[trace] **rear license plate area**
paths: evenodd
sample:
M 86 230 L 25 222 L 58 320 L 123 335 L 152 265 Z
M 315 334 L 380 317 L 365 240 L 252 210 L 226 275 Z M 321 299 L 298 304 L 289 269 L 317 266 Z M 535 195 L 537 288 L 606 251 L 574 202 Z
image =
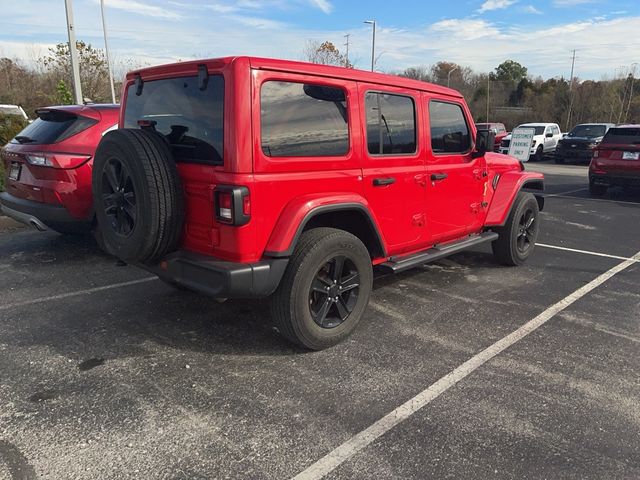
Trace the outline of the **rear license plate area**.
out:
M 9 175 L 9 179 L 15 181 L 19 180 L 21 171 L 21 164 L 16 162 L 11 162 L 10 166 Z
M 622 155 L 622 159 L 625 160 L 638 160 L 640 157 L 640 152 L 632 152 L 624 151 Z

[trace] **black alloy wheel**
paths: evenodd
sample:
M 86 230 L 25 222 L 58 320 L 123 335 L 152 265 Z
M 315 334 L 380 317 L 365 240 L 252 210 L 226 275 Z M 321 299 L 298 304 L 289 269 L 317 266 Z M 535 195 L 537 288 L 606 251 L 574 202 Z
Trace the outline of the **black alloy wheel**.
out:
M 111 158 L 105 163 L 102 173 L 102 190 L 103 210 L 114 232 L 118 235 L 124 237 L 128 237 L 132 232 L 136 224 L 137 215 L 136 202 L 136 197 L 132 178 L 128 169 L 121 161 L 116 158 Z
M 517 247 L 520 253 L 524 255 L 526 254 L 535 242 L 536 232 L 536 213 L 531 208 L 527 208 L 521 215 L 519 220 L 517 238 Z
M 360 282 L 360 275 L 353 261 L 342 254 L 333 258 L 320 268 L 312 282 L 309 294 L 309 306 L 311 315 L 315 323 L 322 328 L 334 328 L 342 324 L 350 315 L 357 304 Z

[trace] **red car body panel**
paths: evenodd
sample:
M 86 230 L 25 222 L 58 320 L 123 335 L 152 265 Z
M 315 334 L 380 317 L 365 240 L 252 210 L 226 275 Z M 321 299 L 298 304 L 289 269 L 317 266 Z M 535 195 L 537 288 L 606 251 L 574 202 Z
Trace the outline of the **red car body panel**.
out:
M 221 75 L 224 79 L 224 165 L 215 166 L 179 162 L 178 167 L 185 195 L 185 220 L 181 248 L 231 262 L 250 263 L 289 251 L 301 224 L 310 213 L 325 206 L 350 204 L 362 207 L 379 233 L 387 257 L 403 255 L 482 231 L 490 218 L 492 226 L 503 222 L 513 199 L 521 187 L 529 180 L 541 181 L 543 175 L 522 172 L 518 161 L 507 156 L 490 153 L 474 159 L 473 148 L 463 154 L 435 154 L 431 152 L 428 104 L 433 99 L 454 103 L 462 108 L 473 140 L 476 134 L 472 116 L 461 94 L 448 88 L 404 78 L 356 70 L 288 61 L 245 57 L 230 57 L 221 59 L 187 62 L 138 70 L 128 73 L 122 89 L 122 104 L 126 106 L 128 89 L 139 78 L 145 82 L 158 79 L 198 75 L 198 65 L 205 65 L 209 75 Z M 346 92 L 350 150 L 345 155 L 332 157 L 269 157 L 262 152 L 260 91 L 263 83 L 270 80 L 311 83 L 338 87 Z M 412 98 L 416 107 L 417 147 L 415 154 L 372 156 L 366 150 L 362 105 L 365 93 L 371 90 L 398 93 Z M 226 225 L 215 220 L 214 191 L 217 185 L 243 186 L 249 189 L 250 221 L 242 226 Z M 393 176 L 395 184 L 371 189 L 372 177 Z M 497 173 L 502 173 L 494 199 L 491 183 Z M 445 173 L 450 177 L 445 182 L 431 181 L 431 175 Z M 125 108 L 121 108 L 120 127 L 125 125 Z
M 17 199 L 64 207 L 71 217 L 79 222 L 90 222 L 93 215 L 91 180 L 91 172 L 93 156 L 103 133 L 109 128 L 117 124 L 119 108 L 115 106 L 100 105 L 102 106 L 68 106 L 48 107 L 46 111 L 56 111 L 67 112 L 97 120 L 97 123 L 76 134 L 57 143 L 49 144 L 9 143 L 2 150 L 2 158 L 5 163 L 5 192 Z M 73 168 L 58 168 L 34 165 L 27 162 L 25 155 L 38 153 L 47 154 L 61 153 L 66 154 L 76 154 L 87 158 L 82 164 Z M 19 180 L 9 179 L 10 166 L 12 162 L 22 164 Z

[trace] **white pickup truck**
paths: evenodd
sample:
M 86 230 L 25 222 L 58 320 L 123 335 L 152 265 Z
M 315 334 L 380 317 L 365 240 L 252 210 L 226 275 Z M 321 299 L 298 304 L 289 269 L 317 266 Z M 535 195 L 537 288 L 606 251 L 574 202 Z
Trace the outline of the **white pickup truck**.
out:
M 529 160 L 534 161 L 540 161 L 544 156 L 554 153 L 559 140 L 563 137 L 559 127 L 557 123 L 525 123 L 515 128 L 534 128 L 535 131 L 531 147 Z M 511 138 L 510 133 L 501 141 L 500 148 L 500 153 L 508 154 Z

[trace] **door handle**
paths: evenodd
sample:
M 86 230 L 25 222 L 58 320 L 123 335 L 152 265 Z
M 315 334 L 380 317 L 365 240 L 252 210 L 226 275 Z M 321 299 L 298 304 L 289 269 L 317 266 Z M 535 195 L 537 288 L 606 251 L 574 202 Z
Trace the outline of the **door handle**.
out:
M 449 176 L 448 175 L 447 173 L 433 173 L 432 175 L 431 173 L 430 179 L 433 181 L 440 181 L 445 179 Z
M 384 186 L 389 185 L 395 183 L 396 179 L 392 177 L 387 177 L 389 178 L 377 178 L 373 179 L 373 186 Z

